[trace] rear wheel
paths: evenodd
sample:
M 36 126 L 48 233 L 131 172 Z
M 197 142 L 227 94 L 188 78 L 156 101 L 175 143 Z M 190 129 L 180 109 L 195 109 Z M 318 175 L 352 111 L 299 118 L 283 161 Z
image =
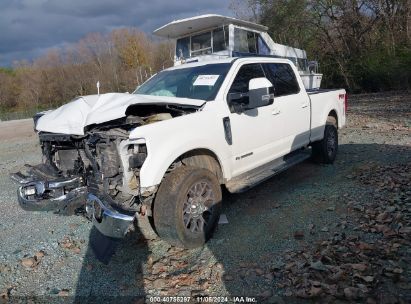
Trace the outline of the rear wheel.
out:
M 338 150 L 338 133 L 336 121 L 334 117 L 330 117 L 327 119 L 327 123 L 324 130 L 324 136 L 322 140 L 312 144 L 312 151 L 314 160 L 327 164 L 332 164 L 335 160 Z
M 200 247 L 210 238 L 217 224 L 221 210 L 221 188 L 217 178 L 211 171 L 194 167 L 179 167 L 165 177 L 157 193 L 153 209 L 153 215 L 155 228 L 160 237 L 168 242 L 172 245 L 179 247 L 190 248 Z

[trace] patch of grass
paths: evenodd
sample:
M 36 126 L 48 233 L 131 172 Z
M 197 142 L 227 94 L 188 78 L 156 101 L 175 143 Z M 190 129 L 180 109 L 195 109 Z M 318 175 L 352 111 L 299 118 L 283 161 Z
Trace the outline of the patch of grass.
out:
M 12 109 L 6 108 L 1 108 L 0 106 L 0 121 L 16 120 L 21 119 L 31 118 L 37 113 L 48 109 L 47 107 L 43 107 L 39 106 L 41 107 L 34 107 L 22 109 L 16 108 Z

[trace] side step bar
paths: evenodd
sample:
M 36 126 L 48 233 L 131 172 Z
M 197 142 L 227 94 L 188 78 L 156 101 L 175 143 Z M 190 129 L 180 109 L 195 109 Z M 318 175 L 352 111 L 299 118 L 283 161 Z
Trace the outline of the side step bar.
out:
M 274 160 L 269 163 L 264 165 L 245 173 L 238 176 L 227 182 L 226 186 L 230 192 L 235 193 L 243 192 L 265 181 L 275 175 L 311 157 L 311 150 L 306 149 L 302 150 L 298 150 L 290 153 L 283 157 Z

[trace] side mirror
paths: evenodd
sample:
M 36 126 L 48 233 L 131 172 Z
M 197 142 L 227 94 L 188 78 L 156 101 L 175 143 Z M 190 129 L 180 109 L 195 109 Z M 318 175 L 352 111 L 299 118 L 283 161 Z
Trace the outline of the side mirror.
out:
M 248 93 L 229 93 L 227 97 L 228 102 L 231 112 L 237 113 L 241 113 L 248 109 L 249 100 Z
M 248 109 L 252 109 L 272 104 L 274 101 L 274 89 L 272 83 L 268 79 L 264 77 L 254 78 L 249 81 L 249 100 Z
M 264 77 L 259 78 L 254 78 L 249 81 L 249 89 L 248 93 L 229 93 L 227 97 L 231 112 L 240 113 L 244 112 L 244 111 L 272 104 L 274 100 L 274 90 L 273 86 L 269 80 Z

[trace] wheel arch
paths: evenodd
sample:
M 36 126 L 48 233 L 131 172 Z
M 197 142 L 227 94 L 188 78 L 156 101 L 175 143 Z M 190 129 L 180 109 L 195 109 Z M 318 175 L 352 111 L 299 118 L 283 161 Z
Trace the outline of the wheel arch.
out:
M 331 117 L 335 119 L 335 121 L 337 129 L 339 128 L 338 125 L 339 127 L 338 115 L 336 110 L 334 109 L 330 110 L 327 116 L 326 123 L 333 121 L 329 119 Z
M 218 180 L 220 184 L 224 184 L 224 173 L 223 168 L 220 161 L 218 157 L 214 152 L 209 149 L 203 148 L 199 148 L 197 149 L 193 149 L 186 152 L 182 154 L 171 164 L 170 164 L 169 168 L 176 162 L 180 161 L 184 165 L 206 169 L 212 172 L 216 175 Z
M 198 167 L 207 169 L 216 174 L 218 181 L 222 184 L 224 183 L 227 177 L 228 169 L 224 167 L 224 163 L 215 151 L 207 147 L 198 147 L 194 148 L 188 147 L 184 148 L 180 147 L 179 149 L 165 153 L 164 149 L 157 150 L 158 153 L 150 153 L 150 149 L 149 149 L 148 157 L 143 165 L 142 169 L 140 172 L 140 182 L 143 187 L 148 187 L 160 184 L 166 174 L 170 172 L 174 168 L 182 164 L 184 165 Z

